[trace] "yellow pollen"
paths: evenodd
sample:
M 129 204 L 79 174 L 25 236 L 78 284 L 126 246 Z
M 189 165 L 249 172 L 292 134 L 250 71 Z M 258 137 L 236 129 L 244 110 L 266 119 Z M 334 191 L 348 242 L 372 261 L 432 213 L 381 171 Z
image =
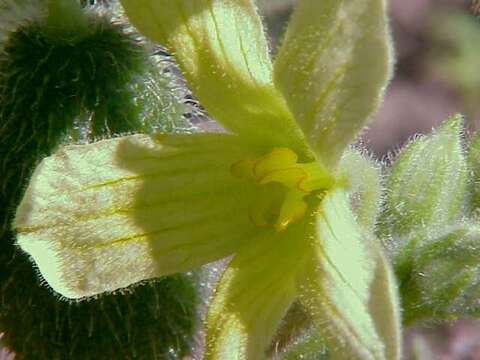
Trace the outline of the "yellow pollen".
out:
M 308 208 L 305 198 L 313 191 L 329 188 L 332 184 L 333 180 L 328 171 L 317 162 L 305 163 L 297 163 L 298 157 L 296 153 L 287 148 L 274 148 L 270 153 L 255 159 L 243 159 L 234 163 L 231 167 L 232 176 L 243 179 L 253 179 L 256 183 L 264 188 L 257 200 L 252 206 L 250 212 L 250 218 L 255 225 L 262 227 L 273 226 L 277 232 L 283 231 L 291 224 L 303 218 Z M 282 185 L 283 191 L 282 200 L 279 205 L 275 193 L 267 189 L 266 185 L 275 183 Z

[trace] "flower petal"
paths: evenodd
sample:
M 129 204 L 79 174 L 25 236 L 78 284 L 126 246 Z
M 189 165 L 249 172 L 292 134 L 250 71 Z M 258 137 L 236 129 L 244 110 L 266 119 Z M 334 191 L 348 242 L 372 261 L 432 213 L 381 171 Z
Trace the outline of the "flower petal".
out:
M 207 321 L 207 354 L 206 359 L 243 359 L 262 359 L 266 357 L 266 351 L 279 324 L 296 295 L 295 277 L 300 268 L 307 243 L 306 234 L 311 225 L 312 218 L 307 216 L 306 219 L 280 233 L 265 231 L 250 240 L 249 246 L 241 249 L 231 262 L 220 281 L 213 302 L 210 306 Z
M 386 25 L 385 0 L 300 0 L 287 31 L 286 36 L 275 63 L 275 83 L 281 89 L 290 107 L 305 133 L 310 144 L 328 165 L 335 166 L 346 147 L 353 139 L 364 125 L 370 114 L 377 108 L 387 81 L 390 77 L 392 64 L 389 33 Z
M 400 304 L 400 299 L 393 270 L 389 262 L 379 249 L 377 249 L 376 268 L 370 290 L 369 310 L 372 315 L 376 330 L 384 344 L 385 348 L 385 359 L 401 359 L 402 343 Z M 375 252 L 371 255 L 375 256 Z
M 317 219 L 318 233 L 318 240 L 312 243 L 311 256 L 307 263 L 304 277 L 299 277 L 299 285 L 300 299 L 315 319 L 326 340 L 331 358 L 338 359 L 397 359 L 399 355 L 399 321 L 397 305 L 392 287 L 393 279 L 385 263 L 379 256 L 375 243 L 363 234 L 350 208 L 348 195 L 345 190 L 337 189 L 327 194 L 321 205 L 321 211 Z M 384 321 L 385 317 L 393 322 L 387 326 Z
M 35 172 L 17 213 L 15 226 L 18 234 L 18 245 L 32 256 L 44 278 L 54 290 L 69 298 L 79 298 L 127 286 L 141 280 L 187 270 L 229 255 L 257 230 L 247 216 L 254 188 L 246 182 L 237 179 L 230 174 L 231 164 L 252 154 L 236 136 L 198 134 L 193 135 L 146 136 L 138 135 L 103 141 L 89 145 L 65 147 L 52 156 L 43 160 Z
M 292 116 L 283 97 L 273 85 L 271 60 L 269 56 L 267 43 L 259 16 L 252 0 L 120 0 L 131 22 L 144 34 L 153 40 L 167 46 L 174 55 L 190 84 L 195 95 L 214 119 L 220 122 L 227 128 L 267 148 L 276 147 L 287 147 L 304 156 L 309 153 L 302 133 Z

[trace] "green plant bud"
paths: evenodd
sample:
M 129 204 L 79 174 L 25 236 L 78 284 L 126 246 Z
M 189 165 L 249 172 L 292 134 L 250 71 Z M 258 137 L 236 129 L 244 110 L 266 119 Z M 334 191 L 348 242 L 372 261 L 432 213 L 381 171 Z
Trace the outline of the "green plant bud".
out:
M 394 264 L 396 276 L 399 283 L 399 291 L 402 298 L 409 297 L 411 278 L 414 274 L 413 265 L 413 259 L 416 253 L 416 248 L 429 238 L 433 238 L 461 216 L 466 195 L 467 173 L 467 166 L 462 146 L 462 117 L 458 115 L 451 118 L 430 135 L 418 138 L 411 142 L 402 152 L 393 166 L 388 180 L 383 211 L 380 217 L 377 235 L 384 243 Z
M 467 167 L 461 141 L 462 133 L 462 117 L 458 115 L 453 117 L 430 135 L 418 138 L 413 141 L 403 150 L 393 166 L 387 185 L 384 210 L 381 216 L 379 237 L 383 239 L 393 239 L 392 250 L 395 256 L 406 245 L 415 247 L 419 234 L 432 234 L 450 224 L 460 217 L 466 193 Z
M 349 149 L 342 156 L 339 166 L 339 178 L 348 179 L 348 185 L 350 189 L 353 207 L 359 222 L 369 233 L 373 232 L 376 224 L 377 218 L 381 208 L 382 181 L 381 174 L 381 166 L 372 159 L 355 149 Z
M 402 152 L 392 168 L 392 172 L 388 180 L 385 209 L 383 216 L 383 225 L 388 228 L 388 233 L 399 238 L 405 237 L 414 232 L 435 226 L 442 226 L 450 223 L 458 218 L 464 201 L 467 169 L 461 142 L 462 119 L 459 115 L 450 119 L 431 135 L 419 138 L 411 142 Z
M 160 87 L 155 88 L 155 94 L 143 94 L 151 88 L 146 85 L 159 70 L 148 64 L 145 52 L 134 36 L 126 34 L 120 23 L 113 24 L 105 18 L 89 17 L 89 35 L 69 42 L 60 41 L 45 30 L 44 24 L 36 22 L 25 25 L 11 34 L 0 57 L 0 223 L 0 333 L 4 333 L 3 344 L 16 353 L 16 359 L 177 359 L 190 353 L 197 322 L 196 305 L 198 296 L 195 275 L 178 275 L 139 286 L 121 293 L 111 294 L 87 302 L 71 303 L 63 301 L 41 282 L 29 259 L 13 245 L 14 235 L 10 228 L 14 212 L 33 168 L 41 158 L 53 152 L 58 145 L 70 139 L 87 141 L 102 137 L 131 132 L 147 131 L 160 127 L 165 117 L 161 116 L 153 122 L 145 122 L 141 115 L 160 114 L 161 100 L 154 104 L 146 104 L 150 100 L 159 99 Z M 165 111 L 180 111 L 181 106 L 165 107 Z M 170 116 L 169 120 L 181 118 L 181 113 Z
M 414 321 L 428 319 L 445 319 L 449 320 L 479 314 L 480 306 L 478 299 L 480 295 L 480 226 L 470 224 L 460 224 L 449 228 L 440 235 L 426 240 L 416 248 L 412 258 L 412 272 L 408 283 L 403 286 L 402 293 L 404 312 L 404 319 L 407 324 Z

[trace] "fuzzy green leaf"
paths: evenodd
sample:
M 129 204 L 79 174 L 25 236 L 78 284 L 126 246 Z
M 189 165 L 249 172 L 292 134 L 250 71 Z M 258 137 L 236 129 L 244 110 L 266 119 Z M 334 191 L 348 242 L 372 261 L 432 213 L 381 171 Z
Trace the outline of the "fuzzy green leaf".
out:
M 387 28 L 385 0 L 300 0 L 286 33 L 285 39 L 277 57 L 274 68 L 276 85 L 280 88 L 297 120 L 304 131 L 311 146 L 328 165 L 335 167 L 345 149 L 366 123 L 370 115 L 377 109 L 387 82 L 391 75 L 392 57 L 389 32 Z
M 462 116 L 454 116 L 432 134 L 428 136 L 415 139 L 404 149 L 394 164 L 391 174 L 388 180 L 384 211 L 381 218 L 381 238 L 392 237 L 395 242 L 394 247 L 400 247 L 420 233 L 434 233 L 438 230 L 450 224 L 460 216 L 466 193 L 467 167 L 462 145 Z
M 412 257 L 412 272 L 408 283 L 403 286 L 402 293 L 404 308 L 404 317 L 406 323 L 427 319 L 445 319 L 452 320 L 460 317 L 471 316 L 478 317 L 480 313 L 480 306 L 478 302 L 480 295 L 480 266 L 479 262 L 480 242 L 480 227 L 476 224 L 466 223 L 450 227 L 438 236 L 427 238 L 421 246 L 417 247 Z

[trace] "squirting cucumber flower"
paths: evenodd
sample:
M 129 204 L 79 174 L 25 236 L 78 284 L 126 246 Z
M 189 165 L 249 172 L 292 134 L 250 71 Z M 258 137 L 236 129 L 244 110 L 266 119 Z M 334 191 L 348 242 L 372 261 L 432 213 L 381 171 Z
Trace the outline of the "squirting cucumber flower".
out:
M 391 55 L 384 0 L 299 0 L 274 65 L 270 59 L 261 21 L 252 0 L 121 0 L 129 19 L 143 34 L 171 49 L 196 96 L 212 117 L 225 126 L 231 134 L 134 135 L 85 145 L 63 147 L 54 155 L 43 160 L 34 173 L 15 220 L 19 246 L 31 255 L 43 277 L 54 290 L 67 298 L 82 298 L 128 286 L 142 280 L 188 270 L 225 257 L 233 256 L 216 288 L 206 321 L 206 359 L 262 359 L 282 318 L 293 301 L 299 299 L 319 326 L 333 359 L 398 359 L 400 350 L 398 306 L 391 273 L 372 234 L 358 223 L 349 201 L 349 179 L 338 175 L 337 166 L 343 152 L 378 105 L 391 71 Z

